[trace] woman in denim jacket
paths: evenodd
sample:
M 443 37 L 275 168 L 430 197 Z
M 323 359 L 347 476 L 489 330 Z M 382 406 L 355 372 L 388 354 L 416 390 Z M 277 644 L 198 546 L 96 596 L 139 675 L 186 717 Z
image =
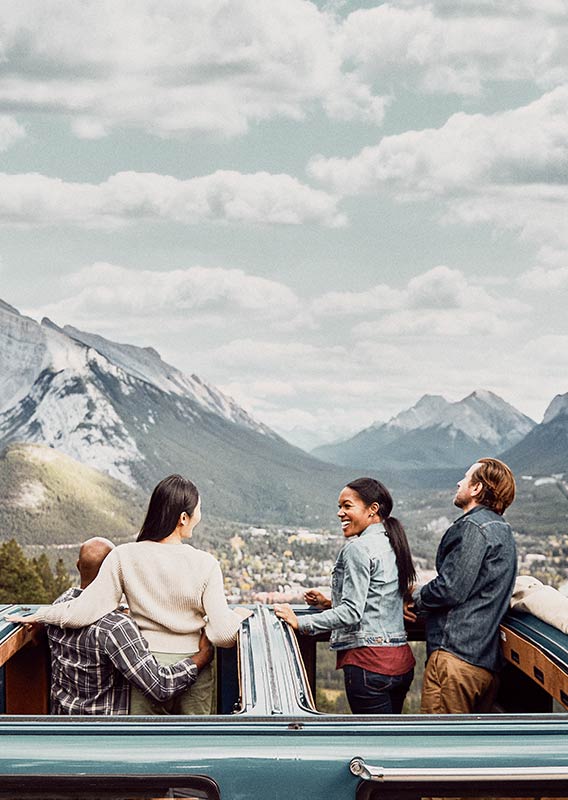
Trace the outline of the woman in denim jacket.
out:
M 346 541 L 337 557 L 332 576 L 332 599 L 327 599 L 319 591 L 311 590 L 305 593 L 306 603 L 324 611 L 298 619 L 289 604 L 275 605 L 275 614 L 301 633 L 311 635 L 331 630 L 330 647 L 337 652 L 337 668 L 343 668 L 347 696 L 351 710 L 356 714 L 383 713 L 401 713 L 404 700 L 413 678 L 415 661 L 407 639 L 403 619 L 403 598 L 415 582 L 415 572 L 404 528 L 391 514 L 393 503 L 391 495 L 383 484 L 371 478 L 359 478 L 346 486 L 339 495 L 338 514 Z

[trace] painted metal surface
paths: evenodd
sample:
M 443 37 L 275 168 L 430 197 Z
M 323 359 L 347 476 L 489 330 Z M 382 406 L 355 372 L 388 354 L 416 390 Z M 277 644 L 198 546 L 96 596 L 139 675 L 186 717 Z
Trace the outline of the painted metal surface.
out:
M 8 719 L 0 721 L 0 775 L 206 775 L 218 782 L 222 797 L 234 800 L 270 797 L 279 800 L 293 796 L 315 799 L 353 797 L 359 779 L 349 768 L 354 756 L 389 770 L 423 770 L 503 769 L 515 774 L 528 767 L 542 770 L 568 768 L 568 719 L 552 715 L 541 719 L 513 717 L 368 718 L 322 717 L 310 720 L 238 719 L 216 718 L 168 721 L 139 721 L 132 718 L 114 721 L 21 719 Z
M 222 800 L 289 800 L 293 797 L 321 800 L 353 798 L 366 770 L 353 774 L 353 759 L 367 770 L 367 776 L 388 775 L 403 783 L 417 775 L 492 774 L 563 775 L 568 772 L 568 714 L 528 715 L 351 717 L 320 714 L 315 710 L 294 635 L 267 607 L 254 606 L 254 615 L 245 623 L 234 662 L 241 681 L 237 713 L 208 717 L 98 718 L 0 717 L 0 782 L 31 776 L 72 778 L 104 776 L 208 776 L 219 785 Z M 532 633 L 557 640 L 555 654 L 558 659 L 568 638 L 552 635 L 537 625 Z M 0 643 L 16 629 L 8 623 L 0 621 Z M 530 620 L 524 620 L 524 634 L 530 635 Z M 232 701 L 230 691 L 225 702 L 230 709 Z

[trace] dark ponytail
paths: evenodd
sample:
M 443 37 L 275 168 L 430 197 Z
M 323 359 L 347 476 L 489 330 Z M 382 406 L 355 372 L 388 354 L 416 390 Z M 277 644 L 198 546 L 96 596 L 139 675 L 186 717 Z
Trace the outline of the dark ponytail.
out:
M 356 492 L 367 506 L 377 503 L 379 507 L 378 513 L 383 523 L 386 534 L 394 551 L 398 572 L 398 581 L 400 594 L 404 597 L 416 581 L 416 574 L 409 545 L 404 528 L 398 520 L 390 515 L 393 507 L 393 501 L 389 491 L 382 483 L 372 478 L 364 477 L 348 483 L 347 487 Z

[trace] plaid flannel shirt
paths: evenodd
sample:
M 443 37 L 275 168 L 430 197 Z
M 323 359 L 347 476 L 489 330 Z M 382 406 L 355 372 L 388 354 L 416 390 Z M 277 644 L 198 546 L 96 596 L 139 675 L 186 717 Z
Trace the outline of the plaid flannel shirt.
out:
M 129 707 L 129 687 L 131 682 L 144 693 L 159 702 L 165 702 L 195 682 L 199 670 L 190 658 L 186 658 L 171 666 L 161 666 L 151 653 L 136 624 L 123 612 L 111 612 L 93 624 L 79 629 L 62 628 L 52 625 L 46 626 L 51 651 L 52 673 L 51 696 L 51 713 L 61 715 L 80 714 L 127 715 Z M 81 590 L 73 587 L 64 593 L 54 602 L 65 602 L 79 595 Z

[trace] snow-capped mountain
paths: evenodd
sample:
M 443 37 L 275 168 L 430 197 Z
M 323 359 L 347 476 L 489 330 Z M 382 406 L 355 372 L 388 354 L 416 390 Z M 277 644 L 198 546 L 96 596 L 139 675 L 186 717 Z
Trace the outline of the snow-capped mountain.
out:
M 485 390 L 479 390 L 452 404 L 440 396 L 424 395 L 413 408 L 402 412 L 384 424 L 371 426 L 343 443 L 316 448 L 314 455 L 341 464 L 373 468 L 407 469 L 461 467 L 484 453 L 496 455 L 517 443 L 529 433 L 536 423 L 493 393 Z
M 546 410 L 542 421 L 542 425 L 545 425 L 553 421 L 554 418 L 562 416 L 568 416 L 568 393 L 560 395 L 556 395 Z
M 126 374 L 146 382 L 163 391 L 191 399 L 206 410 L 236 423 L 265 434 L 277 436 L 270 428 L 255 420 L 232 399 L 194 375 L 188 376 L 162 360 L 159 354 L 151 347 L 144 348 L 113 342 L 101 336 L 81 331 L 71 326 L 60 328 L 45 317 L 40 324 L 20 314 L 15 308 L 0 300 L 0 366 L 2 370 L 0 382 L 0 412 L 26 394 L 43 369 L 52 368 L 56 371 L 76 366 L 80 372 L 84 368 L 85 354 L 90 350 L 97 353 L 110 364 L 119 368 Z
M 0 308 L 1 372 L 7 379 L 0 382 L 0 396 L 3 400 L 0 417 L 0 441 L 21 440 L 47 444 L 130 485 L 137 485 L 131 466 L 144 458 L 136 443 L 136 437 L 130 433 L 107 394 L 108 379 L 113 378 L 123 394 L 135 391 L 137 382 L 145 383 L 168 395 L 190 401 L 198 408 L 249 429 L 276 438 L 270 429 L 254 420 L 231 399 L 194 376 L 188 377 L 163 361 L 154 349 L 114 343 L 101 337 L 69 327 L 61 329 L 45 318 L 40 325 L 4 303 Z M 141 423 L 143 427 L 153 422 L 149 417 Z
M 21 315 L 15 308 L 0 300 L 0 411 L 14 404 L 26 395 L 47 360 L 47 347 L 44 334 L 37 322 Z
M 95 349 L 110 361 L 124 370 L 127 374 L 152 384 L 163 391 L 190 398 L 210 412 L 250 429 L 274 437 L 278 435 L 268 427 L 255 420 L 231 398 L 193 374 L 188 376 L 163 361 L 157 351 L 150 347 L 142 348 L 126 344 L 117 344 L 98 335 L 84 332 L 68 325 L 59 330 L 50 320 L 44 319 L 42 324 L 65 334 L 72 339 Z
M 393 434 L 403 431 L 408 431 L 438 423 L 450 404 L 441 395 L 424 395 L 414 406 L 401 412 L 386 423 L 374 423 L 372 427 L 375 430 L 392 430 Z
M 458 402 L 449 404 L 449 408 L 444 413 L 440 423 L 449 425 L 462 432 L 474 441 L 491 447 L 494 452 L 500 452 L 521 440 L 536 425 L 535 421 L 520 412 L 494 393 L 484 390 L 477 390 Z
M 559 473 L 568 474 L 568 393 L 555 396 L 544 414 L 542 423 L 533 428 L 525 438 L 506 452 L 503 457 L 515 470 L 533 475 L 549 475 Z
M 120 344 L 69 327 L 59 328 L 47 319 L 40 324 L 24 316 L 4 302 L 0 308 L 0 448 L 11 442 L 33 442 L 48 445 L 133 487 L 149 490 L 162 476 L 179 471 L 196 481 L 209 505 L 218 513 L 233 519 L 254 518 L 261 509 L 266 520 L 272 516 L 288 521 L 295 517 L 324 513 L 338 486 L 337 471 L 288 444 L 266 426 L 254 420 L 230 398 L 194 375 L 187 376 L 163 361 L 153 349 Z

